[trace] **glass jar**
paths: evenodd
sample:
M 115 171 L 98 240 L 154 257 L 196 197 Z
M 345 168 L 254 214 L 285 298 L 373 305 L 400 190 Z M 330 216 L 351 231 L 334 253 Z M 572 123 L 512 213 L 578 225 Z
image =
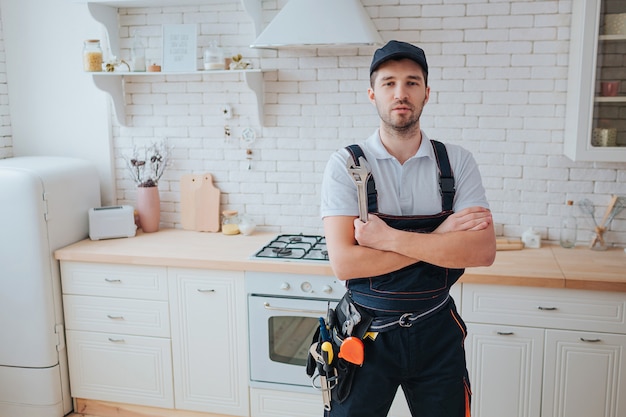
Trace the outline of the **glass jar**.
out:
M 239 217 L 239 228 L 240 232 L 244 235 L 249 235 L 253 233 L 256 227 L 256 224 L 253 219 L 249 216 L 245 214 L 244 214 Z
M 227 210 L 223 211 L 222 226 L 222 233 L 226 235 L 235 235 L 240 233 L 239 226 L 239 219 L 238 212 L 234 210 Z
M 221 48 L 218 46 L 216 41 L 212 41 L 209 47 L 204 52 L 204 70 L 225 70 L 225 65 L 224 54 Z
M 102 71 L 103 57 L 103 53 L 100 44 L 100 40 L 91 39 L 84 42 L 83 53 L 83 59 L 84 71 L 89 72 L 98 72 Z
M 138 31 L 135 31 L 134 36 L 131 52 L 131 58 L 133 67 L 131 71 L 138 72 L 146 72 L 146 65 L 145 48 L 139 36 Z

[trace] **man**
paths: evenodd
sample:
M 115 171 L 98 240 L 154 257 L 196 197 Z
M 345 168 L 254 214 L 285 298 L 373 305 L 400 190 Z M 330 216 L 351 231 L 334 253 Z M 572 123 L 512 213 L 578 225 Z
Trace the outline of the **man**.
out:
M 469 152 L 458 146 L 433 143 L 420 128 L 420 116 L 429 98 L 428 67 L 423 49 L 404 42 L 391 41 L 375 52 L 370 69 L 369 99 L 376 106 L 380 119 L 379 129 L 359 147 L 341 150 L 332 155 L 324 173 L 321 210 L 330 262 L 336 277 L 345 281 L 350 300 L 374 319 L 364 340 L 364 363 L 354 371 L 350 393 L 340 401 L 333 397 L 328 417 L 386 417 L 399 385 L 403 389 L 413 416 L 428 417 L 469 417 L 470 390 L 463 345 L 466 329 L 449 294 L 450 287 L 462 274 L 465 267 L 492 265 L 495 257 L 495 237 L 492 218 L 476 163 Z M 346 166 L 358 162 L 361 151 L 371 169 L 375 190 L 366 223 L 359 219 L 357 188 Z

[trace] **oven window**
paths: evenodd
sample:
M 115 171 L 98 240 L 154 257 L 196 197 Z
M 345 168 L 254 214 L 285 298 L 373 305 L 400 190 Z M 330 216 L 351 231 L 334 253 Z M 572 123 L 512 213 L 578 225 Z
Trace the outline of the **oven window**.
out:
M 305 366 L 307 361 L 308 351 L 312 341 L 312 338 L 319 325 L 319 319 L 315 318 L 298 316 L 274 316 L 269 318 L 268 322 L 269 330 L 269 354 L 272 361 L 288 364 Z

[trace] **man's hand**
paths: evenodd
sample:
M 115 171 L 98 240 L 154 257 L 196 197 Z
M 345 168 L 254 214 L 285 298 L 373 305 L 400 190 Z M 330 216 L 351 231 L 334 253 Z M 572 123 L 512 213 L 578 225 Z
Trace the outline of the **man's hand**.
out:
M 483 230 L 493 223 L 492 214 L 488 209 L 481 207 L 470 207 L 452 214 L 432 233 L 444 233 L 456 231 L 471 231 Z

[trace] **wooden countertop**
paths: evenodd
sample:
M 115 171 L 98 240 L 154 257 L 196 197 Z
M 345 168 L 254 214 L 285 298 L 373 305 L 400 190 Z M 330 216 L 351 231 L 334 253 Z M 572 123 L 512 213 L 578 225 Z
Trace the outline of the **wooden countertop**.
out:
M 275 237 L 277 233 L 256 233 L 249 236 L 241 235 L 227 236 L 220 233 L 207 233 L 174 229 L 163 229 L 158 232 L 146 234 L 139 232 L 136 237 L 95 241 L 87 239 L 56 251 L 55 256 L 58 260 L 199 268 L 213 269 L 329 275 L 333 274 L 329 264 L 325 262 L 283 261 L 250 259 L 252 255 Z M 582 289 L 626 292 L 626 253 L 621 249 L 612 249 L 605 251 L 593 251 L 584 246 L 568 249 L 555 245 L 545 245 L 540 249 L 529 249 L 506 251 L 498 251 L 493 266 L 487 267 L 467 268 L 461 282 L 472 283 Z

